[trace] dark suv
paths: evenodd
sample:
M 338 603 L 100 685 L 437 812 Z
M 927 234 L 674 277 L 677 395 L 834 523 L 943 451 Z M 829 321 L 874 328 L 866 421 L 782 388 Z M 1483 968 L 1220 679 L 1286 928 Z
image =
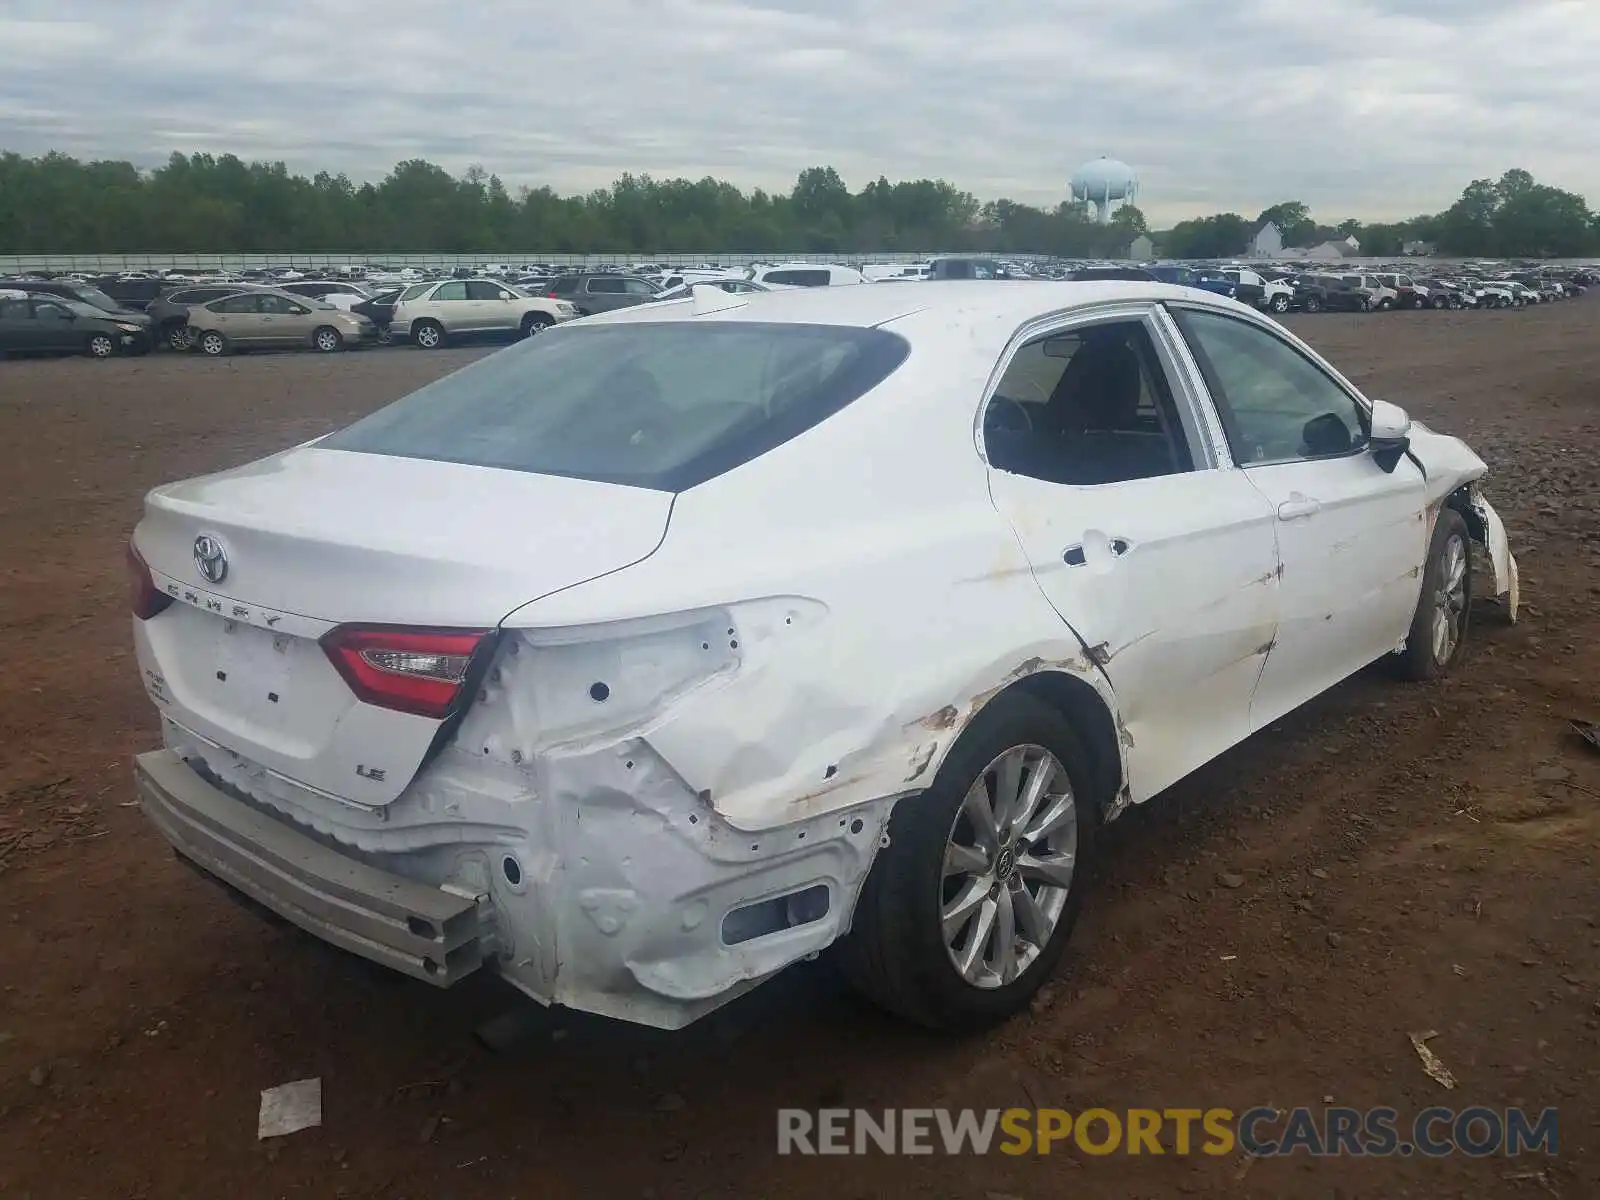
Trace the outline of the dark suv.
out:
M 933 280 L 1008 279 L 1010 274 L 994 259 L 959 256 L 949 256 L 932 259 L 928 279 Z
M 653 301 L 659 297 L 661 289 L 648 279 L 620 272 L 578 272 L 557 277 L 548 284 L 544 292 L 547 297 L 567 300 L 577 307 L 581 316 L 610 311 Z

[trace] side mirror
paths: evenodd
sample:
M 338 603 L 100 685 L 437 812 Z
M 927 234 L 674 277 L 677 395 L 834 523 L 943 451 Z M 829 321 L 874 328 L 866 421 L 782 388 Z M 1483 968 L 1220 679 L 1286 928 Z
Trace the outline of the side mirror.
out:
M 1369 446 L 1375 460 L 1384 471 L 1393 473 L 1400 459 L 1409 450 L 1409 434 L 1412 422 L 1406 411 L 1398 406 L 1381 400 L 1374 400 L 1372 404 Z

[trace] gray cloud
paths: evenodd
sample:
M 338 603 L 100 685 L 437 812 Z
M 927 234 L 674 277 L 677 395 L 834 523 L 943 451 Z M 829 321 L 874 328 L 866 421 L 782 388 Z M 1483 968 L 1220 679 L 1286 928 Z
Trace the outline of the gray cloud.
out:
M 508 181 L 582 192 L 626 172 L 723 177 L 744 186 L 786 190 L 801 167 L 831 163 L 857 188 L 872 178 L 944 177 L 984 197 L 1055 204 L 1077 162 L 1108 152 L 1140 172 L 1143 208 L 1158 222 L 1227 208 L 1250 214 L 1279 199 L 1302 198 L 1325 220 L 1394 218 L 1444 207 L 1468 181 L 1516 166 L 1600 201 L 1600 177 L 1589 98 L 1600 50 L 1600 5 L 1590 0 L 1305 0 L 1118 0 L 1116 4 L 1014 0 L 606 0 L 531 4 L 513 0 L 284 0 L 249 6 L 189 0 L 10 0 L 0 11 L 0 148 L 159 163 L 172 149 L 229 152 L 375 179 L 401 158 L 426 157 L 457 172 L 476 162 Z

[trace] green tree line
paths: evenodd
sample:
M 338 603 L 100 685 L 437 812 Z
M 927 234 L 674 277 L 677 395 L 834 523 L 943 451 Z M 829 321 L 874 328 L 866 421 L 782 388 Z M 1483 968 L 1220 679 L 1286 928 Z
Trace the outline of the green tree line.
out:
M 984 203 L 945 180 L 873 181 L 853 193 L 833 167 L 805 168 L 788 194 L 741 188 L 709 177 L 697 181 L 628 174 L 583 196 L 562 196 L 549 187 L 508 189 L 500 178 L 474 166 L 459 178 L 422 159 L 404 160 L 380 181 L 356 183 L 343 174 L 294 175 L 282 162 L 245 162 L 233 155 L 178 154 L 148 172 L 122 161 L 82 161 L 56 152 L 32 158 L 5 152 L 0 155 L 0 253 L 448 251 L 494 254 L 706 251 L 857 253 L 950 250 L 1040 253 L 1082 258 L 1122 256 L 1147 223 L 1137 207 L 1123 206 L 1108 227 L 1097 225 L 1081 204 L 1041 208 L 1003 199 Z M 1511 170 L 1498 181 L 1476 180 L 1447 211 L 1387 226 L 1351 220 L 1324 226 L 1297 200 L 1272 205 L 1252 221 L 1237 213 L 1218 214 L 1150 233 L 1162 255 L 1181 259 L 1236 256 L 1264 221 L 1275 220 L 1291 247 L 1354 234 L 1367 254 L 1396 255 L 1405 241 L 1428 241 L 1445 253 L 1525 257 L 1600 254 L 1600 221 L 1580 195 L 1537 183 L 1526 171 Z

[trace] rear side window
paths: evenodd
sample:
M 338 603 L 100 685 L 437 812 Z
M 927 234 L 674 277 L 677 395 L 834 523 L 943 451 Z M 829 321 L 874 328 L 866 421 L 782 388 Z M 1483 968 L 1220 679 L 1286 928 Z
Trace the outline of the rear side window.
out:
M 433 284 L 420 284 L 406 288 L 399 296 L 396 303 L 413 301 L 419 298 L 429 291 Z
M 579 280 L 573 275 L 554 279 L 548 286 L 548 292 L 555 295 L 569 295 L 576 292 Z
M 764 277 L 764 282 L 775 284 L 809 287 L 828 286 L 831 282 L 831 272 L 826 269 L 780 269 L 767 272 Z
M 698 321 L 558 328 L 438 380 L 320 442 L 323 448 L 418 458 L 595 480 L 677 492 L 724 473 L 796 437 L 878 385 L 903 362 L 910 350 L 904 339 L 885 331 L 837 326 Z
M 623 280 L 618 277 L 592 277 L 587 280 L 586 291 L 592 294 L 623 294 L 625 290 Z

